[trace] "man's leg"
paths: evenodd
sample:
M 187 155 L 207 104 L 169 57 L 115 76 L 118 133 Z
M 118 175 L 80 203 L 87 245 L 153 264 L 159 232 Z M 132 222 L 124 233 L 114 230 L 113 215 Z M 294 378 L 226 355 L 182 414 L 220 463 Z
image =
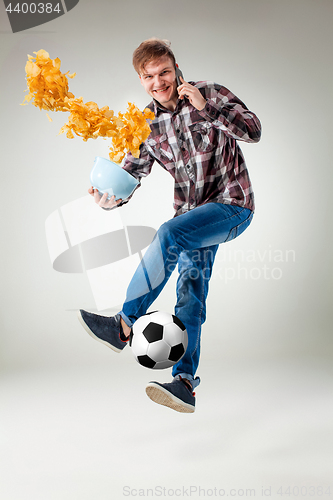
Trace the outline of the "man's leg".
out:
M 199 377 L 194 378 L 199 363 L 200 349 L 201 327 L 206 318 L 206 301 L 209 282 L 218 245 L 208 247 L 187 251 L 180 254 L 178 263 L 179 273 L 177 284 L 177 303 L 175 309 L 175 314 L 184 324 L 187 330 L 188 338 L 188 346 L 184 357 L 172 368 L 173 381 L 169 383 L 150 382 L 146 388 L 147 395 L 155 402 L 181 412 L 191 413 L 195 411 L 195 395 L 192 390 L 200 383 Z
M 178 379 L 181 377 L 191 382 L 192 389 L 199 385 L 199 378 L 195 379 L 194 378 L 199 362 L 200 350 L 201 328 L 206 319 L 206 301 L 214 260 L 219 245 L 215 245 L 181 253 L 178 264 L 179 274 L 177 285 L 177 303 L 175 307 L 175 315 L 182 321 L 186 328 L 188 336 L 188 346 L 184 357 L 172 368 L 172 375 Z
M 120 313 L 126 324 L 130 326 L 140 317 L 145 314 L 150 306 L 161 292 L 177 264 L 180 254 L 184 252 L 216 245 L 234 238 L 239 234 L 250 224 L 253 214 L 250 210 L 235 206 L 216 203 L 208 203 L 170 220 L 163 224 L 157 232 L 153 241 L 145 254 L 128 287 L 126 300 Z
M 163 224 L 157 232 L 153 241 L 147 250 L 128 287 L 126 300 L 120 313 L 112 318 L 108 318 L 83 311 L 78 312 L 81 323 L 90 335 L 118 352 L 120 352 L 126 344 L 126 333 L 122 327 L 122 323 L 130 328 L 137 319 L 146 313 L 149 307 L 157 297 L 164 287 L 177 264 L 179 257 L 182 252 L 215 245 L 232 239 L 242 232 L 250 223 L 253 215 L 250 210 L 235 206 L 216 203 L 208 203 L 170 220 Z

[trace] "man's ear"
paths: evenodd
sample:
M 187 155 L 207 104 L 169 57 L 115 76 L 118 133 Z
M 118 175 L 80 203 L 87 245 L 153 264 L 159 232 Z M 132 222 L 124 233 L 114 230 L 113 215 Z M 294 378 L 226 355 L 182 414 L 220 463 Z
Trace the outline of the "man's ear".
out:
M 143 81 L 141 75 L 138 75 L 141 83 L 143 86 Z

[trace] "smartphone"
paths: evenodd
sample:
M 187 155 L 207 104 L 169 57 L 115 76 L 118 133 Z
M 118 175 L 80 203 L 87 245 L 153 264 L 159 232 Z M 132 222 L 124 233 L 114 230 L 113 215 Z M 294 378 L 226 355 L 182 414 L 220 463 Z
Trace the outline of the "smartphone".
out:
M 180 67 L 176 66 L 176 76 L 177 86 L 180 86 L 182 83 L 180 79 L 180 77 L 184 78 L 183 77 L 182 71 L 178 68 Z
M 182 72 L 176 64 L 176 75 L 177 87 L 181 85 L 182 83 L 180 79 L 181 76 L 183 80 L 184 78 Z M 188 96 L 184 94 L 184 98 L 185 97 L 187 98 Z

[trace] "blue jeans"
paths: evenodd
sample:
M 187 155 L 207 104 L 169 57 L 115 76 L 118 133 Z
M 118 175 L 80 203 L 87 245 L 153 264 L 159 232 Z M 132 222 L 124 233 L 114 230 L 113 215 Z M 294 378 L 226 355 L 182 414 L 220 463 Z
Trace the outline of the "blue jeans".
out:
M 141 316 L 145 314 L 150 306 L 161 292 L 178 263 L 179 276 L 177 283 L 177 303 L 175 307 L 175 314 L 185 325 L 188 335 L 188 346 L 185 354 L 180 361 L 173 366 L 172 375 L 177 378 L 181 376 L 191 381 L 194 388 L 200 381 L 199 377 L 194 378 L 199 363 L 201 327 L 206 318 L 206 299 L 214 261 L 219 244 L 233 239 L 242 233 L 249 225 L 253 217 L 253 212 L 248 209 L 236 206 L 218 203 L 207 203 L 165 222 L 159 229 L 147 250 L 130 283 L 127 292 L 126 300 L 120 313 L 126 324 L 130 327 Z

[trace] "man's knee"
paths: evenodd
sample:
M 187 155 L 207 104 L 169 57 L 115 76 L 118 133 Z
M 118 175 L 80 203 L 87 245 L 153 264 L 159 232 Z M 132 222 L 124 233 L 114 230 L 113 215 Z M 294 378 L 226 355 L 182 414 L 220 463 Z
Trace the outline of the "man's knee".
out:
M 160 245 L 170 251 L 176 252 L 178 256 L 180 250 L 177 240 L 177 236 L 169 220 L 161 225 L 156 234 L 156 238 L 158 238 Z

